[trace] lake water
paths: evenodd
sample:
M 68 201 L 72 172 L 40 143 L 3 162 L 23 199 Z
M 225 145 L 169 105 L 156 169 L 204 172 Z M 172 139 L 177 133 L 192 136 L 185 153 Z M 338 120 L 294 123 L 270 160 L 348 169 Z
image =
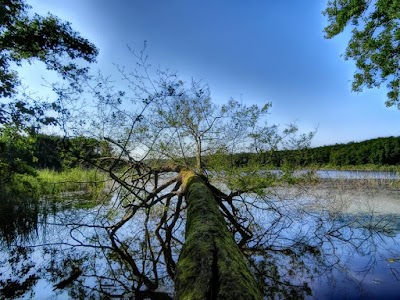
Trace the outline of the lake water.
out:
M 333 179 L 363 179 L 386 180 L 395 180 L 400 178 L 397 172 L 392 172 L 370 171 L 348 171 L 326 170 L 318 170 L 314 172 L 319 178 L 326 179 L 328 178 Z M 310 171 L 299 171 L 298 174 L 303 174 Z
M 381 184 L 381 180 L 397 179 L 396 174 L 380 172 L 350 172 L 322 171 L 317 174 L 324 178 L 335 178 L 316 185 L 270 189 L 267 199 L 250 198 L 243 210 L 243 217 L 252 218 L 259 226 L 254 227 L 255 234 L 258 238 L 251 241 L 250 246 L 261 250 L 251 256 L 258 273 L 257 278 L 263 281 L 266 288 L 266 297 L 318 299 L 400 299 L 400 193 L 396 188 Z M 124 299 L 130 299 L 129 288 L 129 271 L 107 252 L 106 248 L 110 245 L 104 229 L 122 214 L 115 201 L 92 208 L 82 208 L 82 199 L 70 199 L 63 208 L 58 204 L 49 206 L 31 207 L 25 204 L 13 210 L 19 214 L 19 218 L 3 210 L 0 219 L 1 223 L 0 254 L 0 289 L 6 299 L 16 294 L 16 299 L 79 299 L 97 298 L 107 293 L 118 295 Z M 138 264 L 142 269 L 151 268 L 146 262 L 144 249 L 146 245 L 142 244 L 144 217 L 139 215 L 127 225 L 118 238 L 132 248 L 130 254 L 144 260 Z M 54 285 L 72 274 L 74 266 L 78 266 L 83 273 L 67 288 L 53 290 Z M 160 267 L 164 285 L 163 291 L 170 292 L 173 288 L 162 266 Z M 367 184 L 364 180 L 351 184 L 345 183 L 349 179 L 375 179 Z M 183 239 L 184 220 L 175 233 Z
M 304 278 L 310 278 L 310 286 L 313 292 L 306 298 L 313 299 L 400 299 L 400 199 L 398 190 L 366 185 L 348 187 L 333 181 L 328 184 L 310 188 L 306 191 L 295 189 L 277 192 L 281 198 L 292 199 L 296 203 L 292 205 L 298 213 L 292 218 L 286 238 L 291 239 L 295 237 L 306 238 L 309 244 L 318 246 L 320 250 L 320 257 L 312 258 L 307 262 L 314 267 L 311 275 L 305 273 Z
M 400 179 L 400 175 L 396 172 L 374 171 L 349 171 L 327 170 L 298 170 L 293 173 L 295 177 L 308 176 L 306 177 L 312 176 L 316 177 L 320 179 L 329 179 L 352 180 L 364 180 L 387 181 L 391 181 Z M 263 171 L 266 173 L 272 173 L 276 175 L 283 174 L 283 172 L 279 170 L 275 170 L 271 171 Z

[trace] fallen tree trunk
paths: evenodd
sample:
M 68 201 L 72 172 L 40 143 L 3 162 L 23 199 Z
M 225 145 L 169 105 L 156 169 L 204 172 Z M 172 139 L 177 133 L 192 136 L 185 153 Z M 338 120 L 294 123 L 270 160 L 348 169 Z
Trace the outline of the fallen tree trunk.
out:
M 183 184 L 186 188 L 188 207 L 186 229 L 186 240 L 180 255 L 177 267 L 175 286 L 176 299 L 182 300 L 187 299 L 193 300 L 202 299 L 262 299 L 261 293 L 249 269 L 248 263 L 236 244 L 218 207 L 217 201 L 203 179 L 199 176 L 192 172 L 185 172 L 182 177 Z

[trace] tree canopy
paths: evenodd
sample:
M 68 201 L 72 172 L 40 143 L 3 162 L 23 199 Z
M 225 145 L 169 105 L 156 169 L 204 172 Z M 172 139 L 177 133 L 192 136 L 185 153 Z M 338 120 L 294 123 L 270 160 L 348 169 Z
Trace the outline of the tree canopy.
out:
M 41 123 L 49 124 L 57 121 L 53 118 L 44 116 L 44 110 L 49 109 L 58 111 L 62 108 L 56 103 L 43 103 L 37 100 L 29 101 L 25 94 L 21 99 L 16 99 L 17 93 L 17 88 L 21 83 L 13 64 L 19 66 L 25 61 L 30 62 L 37 60 L 44 63 L 47 69 L 56 71 L 64 79 L 68 79 L 73 84 L 88 71 L 87 67 L 83 67 L 81 61 L 94 62 L 98 52 L 97 48 L 85 38 L 81 37 L 79 33 L 73 30 L 70 23 L 62 21 L 56 16 L 49 14 L 45 16 L 29 13 L 30 6 L 26 4 L 24 0 L 1 0 L 0 13 L 0 98 L 13 100 L 0 104 L 0 124 L 15 124 L 20 125 L 27 121 L 32 119 Z
M 328 24 L 325 28 L 326 38 L 332 38 L 343 32 L 346 27 L 352 26 L 352 35 L 344 55 L 345 59 L 355 59 L 357 70 L 354 75 L 352 86 L 353 91 L 360 92 L 364 88 L 379 88 L 381 84 L 387 82 L 388 91 L 387 96 L 386 105 L 391 106 L 396 105 L 400 110 L 400 1 L 396 0 L 331 0 L 323 13 L 328 17 Z

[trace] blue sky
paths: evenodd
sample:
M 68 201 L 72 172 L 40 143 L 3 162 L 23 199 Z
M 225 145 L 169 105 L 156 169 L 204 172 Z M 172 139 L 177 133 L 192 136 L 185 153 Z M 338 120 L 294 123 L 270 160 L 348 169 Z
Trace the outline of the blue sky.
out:
M 126 46 L 140 50 L 144 40 L 148 40 L 149 52 L 152 64 L 178 71 L 185 80 L 200 79 L 210 84 L 213 100 L 220 104 L 232 97 L 250 104 L 272 102 L 271 123 L 284 124 L 295 122 L 303 132 L 318 129 L 312 144 L 314 146 L 363 140 L 378 137 L 400 135 L 400 111 L 384 106 L 386 92 L 384 88 L 377 90 L 367 90 L 359 94 L 351 92 L 351 81 L 355 64 L 340 57 L 346 47 L 349 31 L 332 40 L 323 39 L 323 30 L 326 20 L 322 13 L 327 1 L 313 0 L 300 1 L 296 0 L 270 1 L 264 0 L 213 0 L 171 0 L 167 1 L 135 0 L 106 1 L 102 0 L 71 0 L 65 1 L 43 0 L 31 0 L 31 4 L 36 12 L 43 14 L 48 11 L 72 23 L 72 27 L 97 45 L 101 51 L 95 68 L 111 74 L 116 71 L 112 63 L 129 66 L 134 62 Z

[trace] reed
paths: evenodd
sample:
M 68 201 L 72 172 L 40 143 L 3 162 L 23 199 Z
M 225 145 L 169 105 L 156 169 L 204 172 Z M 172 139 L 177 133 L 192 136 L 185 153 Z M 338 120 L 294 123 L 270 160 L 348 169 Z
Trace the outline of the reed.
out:
M 79 192 L 91 197 L 94 197 L 104 190 L 106 182 L 106 177 L 104 173 L 102 173 L 95 169 L 88 169 L 74 168 L 62 172 L 58 172 L 46 169 L 38 171 L 38 179 L 40 186 L 40 195 L 60 195 L 68 193 L 74 193 Z

